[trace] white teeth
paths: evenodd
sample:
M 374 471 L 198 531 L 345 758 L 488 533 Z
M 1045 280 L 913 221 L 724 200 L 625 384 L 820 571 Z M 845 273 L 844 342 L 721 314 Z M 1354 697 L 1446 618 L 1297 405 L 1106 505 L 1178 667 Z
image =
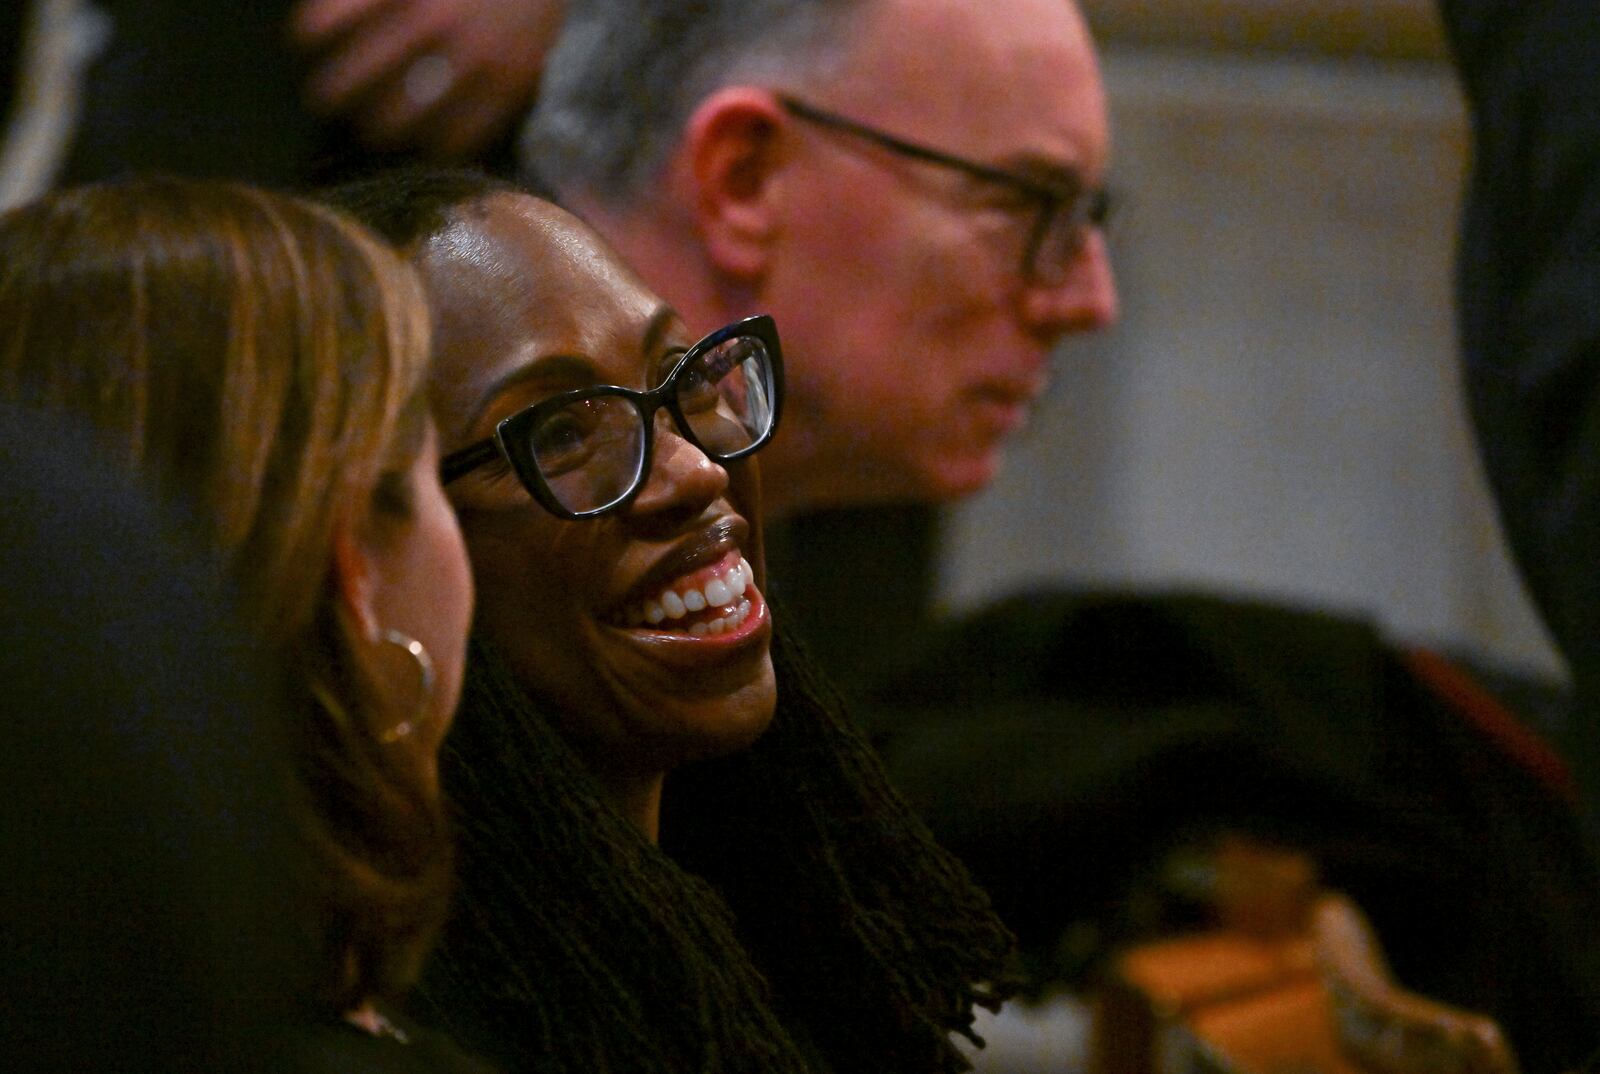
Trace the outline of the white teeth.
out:
M 754 582 L 753 570 L 747 560 L 741 557 L 735 565 L 721 576 L 712 578 L 702 588 L 690 588 L 680 593 L 672 589 L 665 589 L 654 599 L 648 599 L 627 609 L 625 616 L 630 625 L 648 624 L 654 626 L 709 609 L 727 609 L 727 614 L 699 625 L 705 629 L 688 628 L 696 636 L 713 635 L 736 629 L 750 613 L 750 600 L 742 599 Z
M 726 615 L 707 621 L 696 622 L 687 626 L 687 632 L 696 637 L 714 636 L 736 630 L 748 617 L 752 609 L 751 601 L 731 596 L 726 603 L 731 607 Z M 658 625 L 667 618 L 682 618 L 670 614 L 669 602 L 664 597 L 661 602 L 647 601 L 641 606 L 635 606 L 629 610 L 628 617 L 634 623 L 647 622 L 652 625 Z

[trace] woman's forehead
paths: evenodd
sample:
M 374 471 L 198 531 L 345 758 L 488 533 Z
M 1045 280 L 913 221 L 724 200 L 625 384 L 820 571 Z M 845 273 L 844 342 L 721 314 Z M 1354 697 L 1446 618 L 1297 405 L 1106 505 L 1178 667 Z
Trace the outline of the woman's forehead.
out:
M 578 357 L 594 366 L 596 380 L 630 384 L 652 363 L 645 347 L 664 306 L 584 224 L 554 206 L 522 195 L 499 195 L 479 213 L 463 214 L 418 250 L 417 259 L 435 307 L 435 385 L 445 423 L 481 408 L 495 387 L 549 356 Z M 681 326 L 668 330 L 668 340 L 682 334 Z
M 483 204 L 482 211 L 457 214 L 448 225 L 426 241 L 418 253 L 418 261 L 440 280 L 459 278 L 474 291 L 489 287 L 492 299 L 502 302 L 518 297 L 529 303 L 544 301 L 563 293 L 598 294 L 614 302 L 643 289 L 641 282 L 590 229 L 558 207 L 528 196 L 499 194 Z

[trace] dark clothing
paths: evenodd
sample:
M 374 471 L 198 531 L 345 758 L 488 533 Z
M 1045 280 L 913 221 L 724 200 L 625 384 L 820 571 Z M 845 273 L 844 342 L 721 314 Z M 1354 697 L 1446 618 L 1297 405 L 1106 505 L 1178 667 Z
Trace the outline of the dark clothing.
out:
M 1526 583 L 1571 669 L 1580 711 L 1563 746 L 1580 770 L 1593 817 L 1600 814 L 1600 628 L 1600 7 L 1585 0 L 1442 0 L 1441 9 L 1471 110 L 1475 157 L 1462 221 L 1457 271 L 1458 320 L 1468 401 L 1507 537 Z
M 1590 939 L 1600 915 L 1600 882 L 1574 806 L 1575 790 L 1562 761 L 1460 668 L 1439 656 L 1398 648 L 1361 621 L 1261 603 L 1199 595 L 1031 591 L 957 618 L 938 620 L 913 584 L 932 575 L 912 553 L 932 548 L 932 514 L 898 510 L 823 513 L 790 522 L 769 562 L 778 586 L 834 585 L 835 598 L 803 603 L 800 621 L 855 684 L 863 717 L 893 779 L 941 840 L 971 868 L 1019 939 L 1034 985 L 1088 987 L 1106 956 L 1124 944 L 1193 924 L 1202 908 L 1176 888 L 1165 870 L 1216 835 L 1233 830 L 1311 853 L 1326 883 L 1350 893 L 1372 918 L 1402 982 L 1412 989 L 1499 1017 L 1530 1073 L 1570 1068 L 1592 1044 L 1600 971 Z M 879 608 L 871 583 L 827 577 L 840 563 L 881 566 L 893 577 L 892 630 L 860 611 L 863 593 Z
M 1526 584 L 1570 667 L 1577 701 L 1564 746 L 1580 772 L 1591 831 L 1600 830 L 1600 455 L 1600 8 L 1586 0 L 1442 0 L 1441 11 L 1471 112 L 1475 157 L 1461 225 L 1457 267 L 1457 312 L 1467 397 L 1504 527 Z M 1586 963 L 1600 963 L 1600 945 L 1591 916 L 1588 931 L 1572 937 Z M 1600 997 L 1590 993 L 1590 1050 L 1600 1035 Z
M 886 663 L 917 643 L 928 626 L 931 596 L 936 582 L 939 510 L 926 504 L 832 509 L 805 513 L 767 525 L 767 562 L 771 588 L 808 650 L 855 709 L 863 693 L 883 677 Z
M 1159 867 L 1168 852 L 1215 833 L 1238 831 L 1311 853 L 1326 884 L 1351 894 L 1373 920 L 1400 981 L 1425 994 L 1499 1018 L 1528 1072 L 1567 1070 L 1594 1044 L 1600 973 L 1591 939 L 1600 916 L 1600 887 L 1562 762 L 1466 674 L 1437 654 L 1393 647 L 1365 623 L 1270 605 L 1204 596 L 1038 593 L 1001 602 L 979 614 L 932 630 L 921 652 L 879 686 L 873 708 L 887 768 L 936 834 L 971 867 L 1046 979 L 1094 969 L 1071 961 L 1188 921 L 1153 915 L 1152 897 L 1164 893 Z

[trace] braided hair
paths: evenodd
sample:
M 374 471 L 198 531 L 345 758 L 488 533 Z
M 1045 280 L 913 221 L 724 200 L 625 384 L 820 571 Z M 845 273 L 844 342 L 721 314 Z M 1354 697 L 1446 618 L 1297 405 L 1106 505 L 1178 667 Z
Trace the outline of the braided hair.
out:
M 950 1034 L 971 1035 L 973 1006 L 996 1007 L 1009 988 L 1010 937 L 966 874 L 887 784 L 878 761 L 783 629 L 776 630 L 773 649 L 779 699 L 772 726 L 754 746 L 740 754 L 687 767 L 668 778 L 660 848 L 610 804 L 601 785 L 514 680 L 505 662 L 481 639 L 474 642 L 462 707 L 444 754 L 444 780 L 459 811 L 457 908 L 419 988 L 419 1012 L 513 1071 L 739 1074 L 959 1071 L 967 1067 Z

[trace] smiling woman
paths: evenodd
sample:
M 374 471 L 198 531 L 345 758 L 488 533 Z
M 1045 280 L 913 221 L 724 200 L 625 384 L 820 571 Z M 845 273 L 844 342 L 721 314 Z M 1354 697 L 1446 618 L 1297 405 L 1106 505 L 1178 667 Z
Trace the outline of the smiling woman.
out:
M 451 1029 L 513 1069 L 662 1072 L 937 1071 L 964 1067 L 949 1039 L 1004 988 L 1009 939 L 981 895 L 887 786 L 875 758 L 793 652 L 766 601 L 756 453 L 777 427 L 783 387 L 779 332 L 765 317 L 738 322 L 699 340 L 584 225 L 548 202 L 472 177 L 449 173 L 381 178 L 333 195 L 412 254 L 434 303 L 437 406 L 451 498 L 462 522 L 481 599 L 462 716 L 447 754 L 446 782 L 462 814 L 462 908 L 424 980 L 424 998 Z

